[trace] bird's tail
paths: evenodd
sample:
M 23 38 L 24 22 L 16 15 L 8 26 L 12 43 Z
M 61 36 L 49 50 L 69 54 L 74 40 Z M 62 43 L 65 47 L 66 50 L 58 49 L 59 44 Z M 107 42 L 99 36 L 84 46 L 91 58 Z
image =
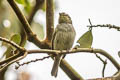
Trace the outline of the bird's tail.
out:
M 55 57 L 55 59 L 51 73 L 52 76 L 57 77 L 58 69 L 60 63 L 62 58 L 62 55 L 59 55 Z

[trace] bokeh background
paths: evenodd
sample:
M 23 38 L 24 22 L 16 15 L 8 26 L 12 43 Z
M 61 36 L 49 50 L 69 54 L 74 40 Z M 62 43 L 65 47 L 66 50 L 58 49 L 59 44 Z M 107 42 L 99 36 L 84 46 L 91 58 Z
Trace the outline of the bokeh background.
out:
M 120 26 L 120 13 L 119 9 L 120 5 L 119 6 L 120 1 L 118 0 L 55 0 L 55 6 L 56 6 L 54 18 L 55 26 L 58 24 L 58 20 L 59 12 L 63 12 L 67 13 L 71 16 L 73 23 L 75 29 L 77 34 L 74 46 L 75 45 L 77 44 L 76 42 L 79 38 L 81 36 L 87 31 L 88 31 L 88 29 L 87 25 L 90 25 L 88 19 L 89 18 L 90 18 L 93 25 L 100 24 L 113 24 L 119 26 Z M 49 58 L 42 61 L 34 62 L 36 63 L 31 63 L 27 65 L 22 66 L 17 70 L 15 70 L 15 66 L 16 64 L 11 65 L 8 70 L 6 74 L 6 80 L 17 80 L 15 79 L 19 76 L 16 76 L 24 72 L 30 77 L 30 80 L 70 80 L 63 71 L 59 68 L 59 70 L 58 77 L 56 78 L 52 77 L 50 73 L 51 73 L 52 66 L 53 64 L 53 60 Z M 76 54 L 71 54 L 66 56 L 65 58 L 71 65 L 82 77 L 86 79 L 102 77 L 102 72 L 103 64 L 94 54 L 84 53 L 80 53 Z M 92 32 L 93 34 L 93 42 L 92 47 L 102 49 L 106 51 L 112 55 L 119 63 L 120 59 L 118 55 L 118 51 L 120 51 L 120 32 L 114 29 L 103 28 L 97 27 L 98 28 L 93 28 Z M 0 14 L 4 13 L 5 10 L 7 13 L 3 15 L 5 16 L 0 16 L 1 23 L 0 26 L 2 25 L 3 26 L 7 28 L 8 29 L 3 29 L 3 27 L 0 27 L 1 30 L 5 30 L 8 31 L 8 33 L 0 33 L 0 35 L 3 35 L 7 37 L 8 38 L 10 33 L 11 34 L 13 33 L 17 30 L 16 34 L 19 30 L 19 27 L 16 28 L 16 26 L 20 23 L 16 23 L 17 18 L 16 17 L 16 16 L 10 7 L 11 6 L 9 6 L 4 9 L 0 10 Z M 45 34 L 45 19 L 46 21 L 45 15 L 45 11 L 41 10 L 38 10 L 34 18 L 34 23 L 32 24 L 33 26 L 32 28 L 35 33 L 38 34 L 40 39 L 44 39 Z M 106 61 L 108 62 L 105 71 L 105 77 L 110 76 L 111 76 L 117 71 L 116 69 L 109 60 Z M 31 54 L 33 55 L 29 55 L 24 59 L 20 61 L 21 63 L 27 61 L 32 60 L 38 58 L 43 58 L 41 57 L 46 56 L 48 55 L 38 54 Z M 39 49 L 33 44 L 29 42 L 28 41 L 25 47 L 25 48 L 30 50 L 31 49 Z M 1 46 L 0 49 L 0 57 L 4 53 L 6 49 L 5 46 Z M 12 28 L 10 28 L 12 23 L 14 23 L 14 29 Z M 4 1 L 4 4 L 9 5 L 6 1 Z M 106 59 L 104 56 L 100 56 L 105 60 Z M 35 26 L 40 26 L 39 28 L 33 27 Z M 23 8 L 20 4 L 21 10 L 23 9 Z M 11 30 L 11 32 L 10 32 L 7 30 Z M 32 3 L 33 0 L 31 0 Z M 8 12 L 9 14 L 9 15 L 7 14 Z M 6 10 L 9 9 L 11 10 Z M 9 21 L 11 20 L 12 22 Z

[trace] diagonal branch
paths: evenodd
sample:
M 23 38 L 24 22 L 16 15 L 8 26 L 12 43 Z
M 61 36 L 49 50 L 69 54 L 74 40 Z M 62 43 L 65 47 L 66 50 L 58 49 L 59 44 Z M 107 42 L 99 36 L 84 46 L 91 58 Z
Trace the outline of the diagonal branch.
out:
M 41 42 L 33 32 L 31 29 L 29 24 L 27 20 L 23 14 L 18 7 L 14 0 L 7 0 L 15 12 L 17 16 L 23 25 L 22 27 L 23 27 L 28 36 L 28 40 L 31 42 L 32 42 L 36 45 L 41 48 L 50 48 L 50 47 L 46 42 L 42 41 Z
M 12 41 L 9 40 L 5 38 L 0 37 L 0 41 L 3 41 L 11 45 L 21 51 L 24 51 L 25 49 Z
M 15 12 L 17 16 L 23 25 L 25 30 L 27 34 L 33 34 L 33 33 L 27 20 L 23 14 L 20 10 L 15 2 L 15 0 L 8 0 L 9 3 Z
M 0 40 L 5 42 L 11 45 L 16 48 L 21 52 L 25 52 L 26 50 L 22 47 L 12 41 L 8 40 L 8 39 L 0 37 Z M 15 55 L 10 57 L 10 58 L 5 59 L 5 60 L 0 62 L 0 66 L 1 65 L 5 63 L 9 62 L 15 58 L 19 56 L 17 55 L 23 55 L 21 54 L 15 54 Z
M 14 43 L 13 41 L 10 41 L 10 40 L 0 37 L 0 40 L 5 42 L 13 46 L 13 47 L 17 48 L 21 52 L 19 55 L 23 55 L 23 54 L 20 54 L 25 52 L 24 56 L 21 57 L 18 57 L 17 59 L 14 60 L 11 60 L 11 61 L 8 60 L 8 61 L 5 60 L 0 62 L 0 65 L 3 65 L 0 69 L 0 71 L 4 70 L 7 67 L 11 64 L 21 59 L 23 59 L 27 54 L 26 50 L 24 48 L 16 44 L 16 43 Z M 6 63 L 5 65 L 4 63 Z M 4 65 L 3 64 L 4 64 Z

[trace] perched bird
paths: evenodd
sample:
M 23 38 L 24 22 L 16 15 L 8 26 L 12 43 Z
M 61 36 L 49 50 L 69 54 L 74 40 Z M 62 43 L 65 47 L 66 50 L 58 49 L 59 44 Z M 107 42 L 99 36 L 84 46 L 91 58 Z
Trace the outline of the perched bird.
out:
M 53 35 L 52 42 L 52 49 L 55 50 L 61 50 L 59 51 L 66 50 L 70 50 L 71 47 L 72 49 L 72 45 L 73 45 L 76 34 L 76 33 L 72 24 L 72 21 L 69 15 L 65 13 L 60 13 L 59 16 L 59 24 L 57 26 Z M 57 77 L 58 67 L 60 63 L 60 62 L 64 55 L 60 55 L 58 54 L 55 58 L 53 66 L 51 73 L 51 75 Z

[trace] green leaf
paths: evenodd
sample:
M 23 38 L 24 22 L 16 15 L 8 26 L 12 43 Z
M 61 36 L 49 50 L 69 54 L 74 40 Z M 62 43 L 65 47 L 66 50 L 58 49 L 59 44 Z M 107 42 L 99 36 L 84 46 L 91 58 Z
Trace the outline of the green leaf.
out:
M 2 59 L 5 55 L 6 57 L 7 58 L 13 55 L 13 51 L 16 50 L 15 48 L 10 45 L 11 46 L 8 46 L 7 50 L 5 52 L 5 54 L 4 52 Z M 14 42 L 19 45 L 21 40 L 21 38 L 20 34 L 14 34 L 11 38 L 10 40 Z
M 12 47 L 8 47 L 4 54 L 3 53 L 3 58 L 5 56 L 7 58 L 13 55 L 12 51 L 14 51 Z
M 88 31 L 82 35 L 78 41 L 76 42 L 80 44 L 80 48 L 91 48 L 92 42 L 93 42 L 93 38 L 92 31 L 90 30 Z
M 11 38 L 10 40 L 14 42 L 19 45 L 21 41 L 21 37 L 20 34 L 14 34 Z
M 20 4 L 24 4 L 24 0 L 16 0 L 16 2 Z
M 27 13 L 31 13 L 30 12 L 32 8 L 32 6 L 29 1 L 29 0 L 25 0 L 24 8 Z

